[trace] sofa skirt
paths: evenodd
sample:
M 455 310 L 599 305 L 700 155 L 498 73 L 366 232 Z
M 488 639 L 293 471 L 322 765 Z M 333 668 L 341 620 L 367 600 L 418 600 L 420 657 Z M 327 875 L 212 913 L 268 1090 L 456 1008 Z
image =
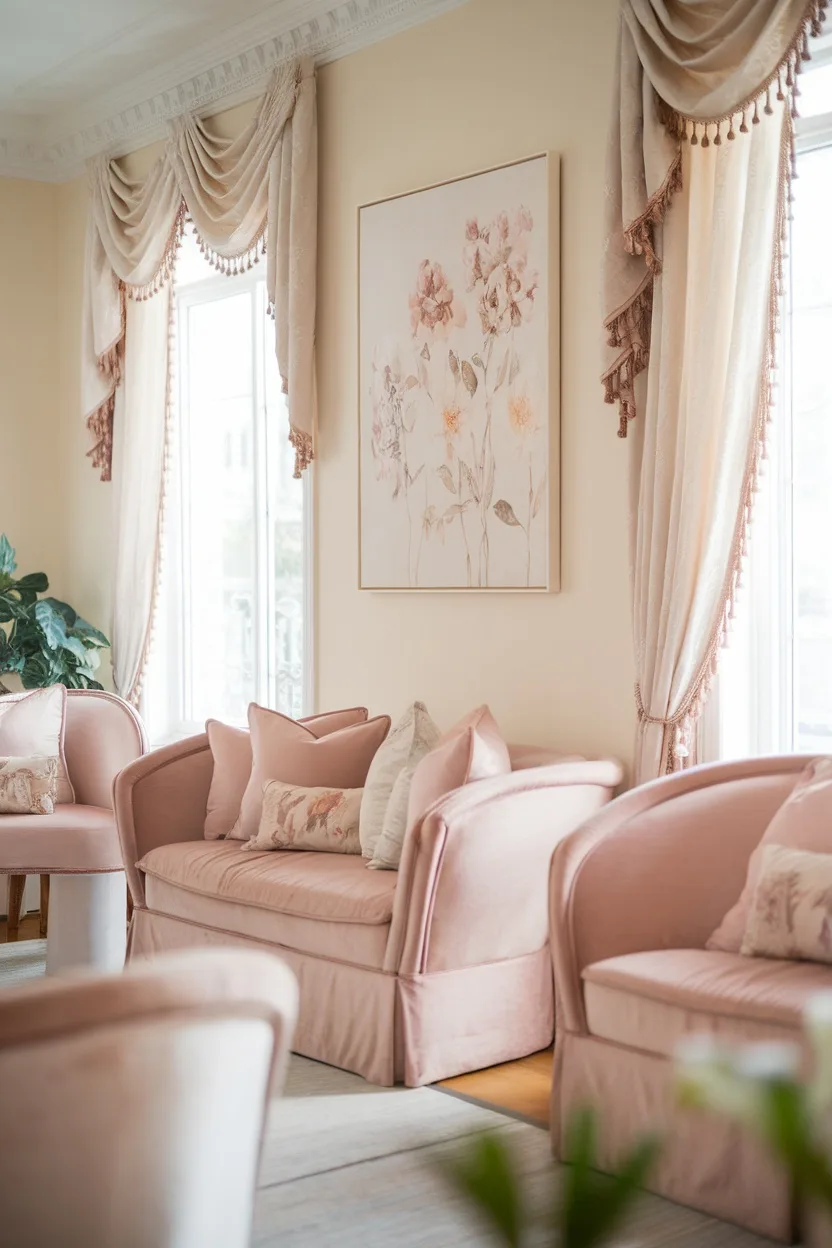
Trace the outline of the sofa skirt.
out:
M 557 1032 L 552 1110 L 552 1147 L 558 1160 L 570 1161 L 565 1136 L 569 1115 L 580 1107 L 597 1106 L 600 1162 L 603 1169 L 612 1173 L 619 1158 L 641 1134 L 657 1132 L 661 1141 L 660 1159 L 646 1186 L 657 1194 L 774 1239 L 792 1243 L 794 1227 L 791 1194 L 787 1176 L 760 1141 L 739 1126 L 709 1113 L 680 1108 L 675 1099 L 672 1062 L 668 1059 L 586 1035 Z
M 387 1087 L 399 1082 L 415 1087 L 527 1055 L 551 1045 L 554 1022 L 551 960 L 548 947 L 519 958 L 455 970 L 407 976 L 337 961 L 142 908 L 134 910 L 128 944 L 128 960 L 178 949 L 237 946 L 271 950 L 291 967 L 298 979 L 300 1003 L 292 1050 L 300 1054 L 359 1074 L 372 1083 Z

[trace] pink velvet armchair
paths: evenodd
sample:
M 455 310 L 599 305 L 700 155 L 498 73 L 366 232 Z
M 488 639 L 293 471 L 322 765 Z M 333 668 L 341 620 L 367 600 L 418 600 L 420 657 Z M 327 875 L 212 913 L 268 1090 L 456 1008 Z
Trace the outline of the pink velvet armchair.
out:
M 247 1248 L 250 1242 L 256 1176 L 269 1098 L 280 1090 L 296 1010 L 297 990 L 292 974 L 275 957 L 255 952 L 193 952 L 135 964 L 114 976 L 74 974 L 0 991 L 0 1116 L 6 1136 L 0 1165 L 0 1243 L 35 1248 Z
M 456 790 L 435 804 L 408 834 L 399 872 L 369 870 L 361 858 L 341 854 L 244 851 L 239 842 L 205 841 L 202 834 L 213 759 L 203 734 L 152 753 L 123 770 L 115 785 L 117 821 L 134 907 L 127 958 L 178 948 L 217 945 L 257 946 L 277 951 L 299 977 L 300 1005 L 294 1044 L 297 1052 L 355 1072 L 376 1083 L 418 1085 L 527 1054 L 550 1045 L 553 1033 L 553 980 L 548 938 L 547 881 L 551 852 L 559 840 L 609 801 L 622 776 L 617 762 L 560 761 L 537 767 L 544 754 L 514 754 L 519 771 Z
M 705 942 L 743 890 L 749 858 L 775 812 L 790 793 L 808 758 L 788 755 L 704 766 L 648 784 L 623 796 L 558 845 L 553 858 L 551 880 L 551 934 L 556 986 L 557 1026 L 551 1124 L 554 1153 L 566 1161 L 564 1126 L 572 1109 L 588 1103 L 600 1109 L 603 1165 L 611 1167 L 624 1147 L 643 1131 L 658 1129 L 664 1139 L 662 1160 L 650 1184 L 657 1193 L 787 1242 L 794 1234 L 792 1199 L 785 1176 L 754 1137 L 724 1120 L 679 1108 L 674 1098 L 672 1061 L 676 1044 L 685 1034 L 704 1033 L 734 1042 L 802 1039 L 801 1011 L 811 993 L 832 987 L 832 967 L 707 951 Z
M 51 890 L 42 887 L 42 906 L 49 897 L 47 968 L 49 973 L 79 965 L 91 965 L 103 970 L 119 970 L 124 961 L 127 900 L 120 847 L 114 821 L 112 787 L 117 772 L 145 752 L 148 743 L 141 720 L 130 705 L 112 693 L 92 690 L 69 690 L 67 694 L 64 748 L 68 773 L 75 792 L 75 804 L 57 804 L 53 815 L 0 815 L 0 875 L 8 875 L 16 884 L 10 890 L 10 928 L 15 932 L 25 875 L 36 874 L 53 880 Z

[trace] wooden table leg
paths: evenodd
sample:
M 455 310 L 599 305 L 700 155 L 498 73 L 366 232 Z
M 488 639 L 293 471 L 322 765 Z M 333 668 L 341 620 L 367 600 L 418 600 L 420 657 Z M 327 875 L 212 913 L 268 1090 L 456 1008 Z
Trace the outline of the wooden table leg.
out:
M 21 908 L 26 879 L 25 874 L 10 874 L 9 879 L 7 941 L 12 942 L 18 941 Z
M 50 876 L 47 874 L 40 874 L 40 912 L 39 933 L 41 940 L 47 937 L 50 888 Z

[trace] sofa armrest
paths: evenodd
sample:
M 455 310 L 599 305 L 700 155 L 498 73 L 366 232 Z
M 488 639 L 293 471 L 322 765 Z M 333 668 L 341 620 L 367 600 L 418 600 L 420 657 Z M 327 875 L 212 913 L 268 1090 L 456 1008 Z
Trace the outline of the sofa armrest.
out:
M 141 907 L 145 904 L 144 881 L 135 864 L 150 850 L 164 844 L 202 839 L 213 764 L 207 734 L 201 734 L 155 750 L 127 766 L 117 777 L 114 786 L 115 814 L 125 868 L 134 904 Z
M 701 948 L 743 889 L 749 858 L 776 810 L 789 794 L 808 759 L 795 755 L 702 766 L 646 784 L 624 795 L 559 844 L 552 859 L 550 887 L 550 923 L 559 1025 L 572 1032 L 586 1028 L 581 977 L 586 967 L 604 959 L 637 952 L 676 948 Z
M 430 973 L 506 960 L 538 951 L 547 944 L 547 880 L 551 854 L 557 842 L 610 800 L 623 772 L 617 761 L 575 762 L 525 770 L 468 785 L 443 797 L 407 832 L 399 874 L 384 969 L 406 975 Z

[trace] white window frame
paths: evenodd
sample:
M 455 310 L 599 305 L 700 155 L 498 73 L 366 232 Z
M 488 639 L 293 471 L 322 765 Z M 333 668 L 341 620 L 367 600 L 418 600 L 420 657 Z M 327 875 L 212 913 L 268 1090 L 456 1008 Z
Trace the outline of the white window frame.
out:
M 274 597 L 273 515 L 267 481 L 267 457 L 273 439 L 288 439 L 288 424 L 266 411 L 265 364 L 264 351 L 270 348 L 257 323 L 265 314 L 265 291 L 257 289 L 264 276 L 257 265 L 248 272 L 230 277 L 219 273 L 175 288 L 174 398 L 170 444 L 171 454 L 165 511 L 165 549 L 179 557 L 163 568 L 151 664 L 155 658 L 163 667 L 154 683 L 166 704 L 161 714 L 168 727 L 153 743 L 154 747 L 204 731 L 204 723 L 187 717 L 191 704 L 190 667 L 184 660 L 188 630 L 186 618 L 190 596 L 185 590 L 187 575 L 188 510 L 186 493 L 192 478 L 183 461 L 188 448 L 189 388 L 188 314 L 192 307 L 248 292 L 252 311 L 252 390 L 255 397 L 254 481 L 255 487 L 256 596 L 259 606 L 254 623 L 256 656 L 254 701 L 272 707 L 279 678 L 274 622 L 269 613 Z M 314 704 L 315 675 L 314 622 L 314 547 L 313 542 L 314 482 L 312 465 L 303 474 L 303 663 L 302 714 L 309 714 Z
M 744 577 L 754 585 L 743 585 L 738 610 L 745 618 L 745 656 L 748 702 L 744 752 L 751 756 L 792 753 L 794 749 L 794 680 L 796 640 L 793 613 L 793 474 L 791 458 L 791 368 L 792 364 L 790 286 L 787 272 L 786 291 L 782 312 L 782 340 L 779 348 L 777 405 L 769 433 L 764 489 L 757 501 L 750 558 Z M 726 730 L 726 706 L 718 678 L 699 724 L 699 760 L 705 762 L 738 755 Z M 798 156 L 832 145 L 832 110 L 819 116 L 795 120 L 795 149 Z M 832 31 L 813 42 L 811 69 L 820 69 L 832 63 Z M 771 681 L 760 681 L 759 675 L 770 671 Z

